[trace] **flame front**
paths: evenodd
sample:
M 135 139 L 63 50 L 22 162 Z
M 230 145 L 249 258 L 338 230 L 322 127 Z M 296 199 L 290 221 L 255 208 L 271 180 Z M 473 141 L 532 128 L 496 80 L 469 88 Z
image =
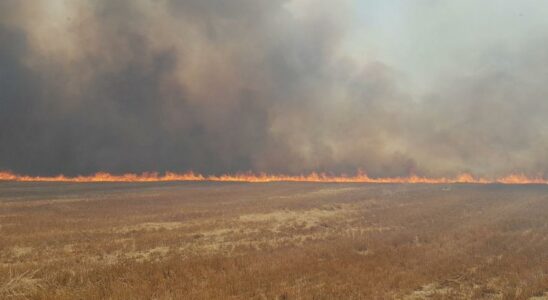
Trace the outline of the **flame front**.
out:
M 101 182 L 158 182 L 181 181 L 201 181 L 224 182 L 244 182 L 255 183 L 278 182 L 307 182 L 330 183 L 411 183 L 434 184 L 464 183 L 481 184 L 548 184 L 548 180 L 538 177 L 530 177 L 520 174 L 514 174 L 494 179 L 490 179 L 475 177 L 469 174 L 462 174 L 453 178 L 436 178 L 416 176 L 380 178 L 373 178 L 364 173 L 360 172 L 356 175 L 350 176 L 342 175 L 338 176 L 328 175 L 324 173 L 311 173 L 307 175 L 275 175 L 263 173 L 256 174 L 250 173 L 229 174 L 217 176 L 214 175 L 206 176 L 192 172 L 182 173 L 167 172 L 163 174 L 154 172 L 138 174 L 132 173 L 120 175 L 115 175 L 110 173 L 102 172 L 87 176 L 80 176 L 70 177 L 62 175 L 48 177 L 19 175 L 8 171 L 0 172 L 0 181 L 37 182 L 71 182 L 78 183 Z

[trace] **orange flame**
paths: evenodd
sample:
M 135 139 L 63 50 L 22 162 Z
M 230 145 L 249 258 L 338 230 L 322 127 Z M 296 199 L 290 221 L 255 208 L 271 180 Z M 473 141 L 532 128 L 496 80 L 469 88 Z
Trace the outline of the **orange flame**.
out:
M 71 182 L 78 183 L 101 182 L 157 182 L 180 181 L 201 181 L 224 182 L 244 182 L 255 183 L 278 182 L 307 182 L 330 183 L 412 183 L 435 184 L 465 183 L 480 184 L 548 184 L 548 180 L 538 177 L 530 177 L 520 174 L 514 174 L 495 179 L 490 179 L 475 177 L 469 174 L 462 174 L 454 178 L 437 178 L 423 177 L 414 175 L 406 177 L 374 178 L 369 177 L 367 174 L 360 172 L 356 175 L 350 176 L 342 175 L 336 176 L 328 175 L 324 173 L 311 173 L 307 175 L 274 175 L 263 173 L 256 174 L 252 173 L 247 173 L 231 174 L 216 176 L 204 176 L 193 172 L 181 173 L 167 172 L 162 175 L 155 172 L 137 174 L 131 173 L 120 175 L 115 175 L 104 172 L 100 172 L 92 175 L 69 177 L 62 175 L 48 177 L 19 175 L 8 171 L 0 171 L 0 181 L 37 182 Z

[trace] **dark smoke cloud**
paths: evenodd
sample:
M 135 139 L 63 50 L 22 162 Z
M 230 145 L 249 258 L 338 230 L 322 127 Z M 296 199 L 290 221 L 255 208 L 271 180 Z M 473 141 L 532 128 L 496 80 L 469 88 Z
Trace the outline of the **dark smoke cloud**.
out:
M 8 0 L 0 3 L 0 168 L 33 175 L 86 174 L 95 172 L 194 171 L 210 174 L 244 171 L 287 173 L 306 173 L 312 171 L 352 173 L 361 168 L 373 176 L 428 175 L 452 175 L 464 171 L 486 176 L 498 176 L 512 171 L 542 176 L 547 172 L 548 134 L 548 105 L 544 98 L 548 93 L 545 82 L 548 63 L 543 44 L 530 46 L 523 53 L 500 56 L 507 64 L 487 64 L 469 77 L 443 79 L 426 99 L 413 99 L 400 84 L 400 74 L 385 63 L 371 59 L 364 64 L 345 54 L 345 35 L 351 22 L 348 3 L 342 1 L 337 4 L 308 3 L 313 10 L 295 9 L 291 1 L 253 0 L 220 1 L 216 0 L 162 0 L 37 1 L 29 2 Z

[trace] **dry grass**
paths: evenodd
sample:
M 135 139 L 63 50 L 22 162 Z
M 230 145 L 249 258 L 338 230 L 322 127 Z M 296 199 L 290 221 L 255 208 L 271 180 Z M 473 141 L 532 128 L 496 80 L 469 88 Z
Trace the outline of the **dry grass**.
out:
M 18 298 L 25 297 L 37 292 L 40 287 L 40 280 L 35 278 L 36 271 L 25 271 L 19 274 L 14 274 L 10 269 L 7 276 L 4 280 L 4 282 L 0 282 L 0 298 L 4 299 L 7 298 Z
M 277 183 L 259 184 L 183 183 L 105 184 L 11 183 L 0 183 L 0 299 L 347 299 L 546 299 L 548 294 L 548 186 L 529 186 L 417 185 L 327 184 Z

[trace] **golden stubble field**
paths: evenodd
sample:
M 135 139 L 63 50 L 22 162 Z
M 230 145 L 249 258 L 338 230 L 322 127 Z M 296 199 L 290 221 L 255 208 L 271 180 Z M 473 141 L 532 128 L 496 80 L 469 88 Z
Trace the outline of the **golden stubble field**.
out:
M 461 299 L 548 299 L 548 186 L 452 185 L 272 183 L 258 184 L 232 183 L 109 183 L 83 184 L 2 182 L 0 186 L 0 299 Z

